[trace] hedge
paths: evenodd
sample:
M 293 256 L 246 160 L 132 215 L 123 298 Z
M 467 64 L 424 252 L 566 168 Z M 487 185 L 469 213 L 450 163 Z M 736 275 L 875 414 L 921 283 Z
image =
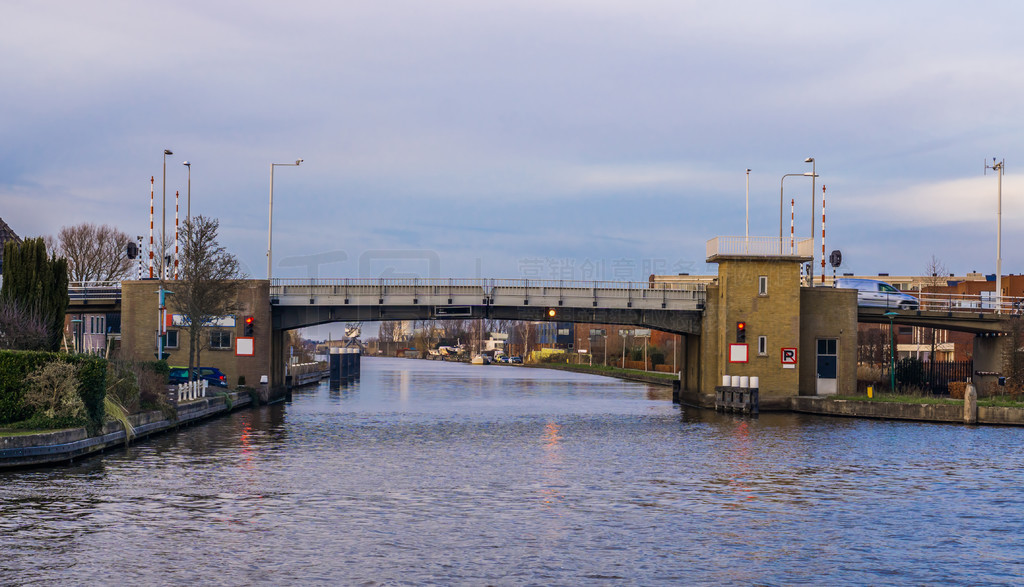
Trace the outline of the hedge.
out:
M 92 435 L 101 429 L 105 418 L 104 403 L 106 388 L 107 360 L 87 355 L 73 355 L 49 352 L 0 350 L 0 425 L 27 420 L 33 416 L 33 409 L 24 402 L 24 382 L 26 376 L 48 362 L 62 360 L 78 366 L 79 387 L 78 392 L 85 406 L 87 415 L 87 428 Z

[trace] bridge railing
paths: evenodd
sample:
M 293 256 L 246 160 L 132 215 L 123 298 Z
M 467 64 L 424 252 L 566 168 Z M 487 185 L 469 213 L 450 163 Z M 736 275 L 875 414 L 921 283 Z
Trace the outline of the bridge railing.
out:
M 726 256 L 779 257 L 813 257 L 813 239 L 807 238 L 794 239 L 789 237 L 750 237 L 724 236 L 714 238 L 707 241 L 706 250 L 707 258 L 718 256 Z
M 121 281 L 80 281 L 70 283 L 68 289 L 69 299 L 74 300 L 119 300 L 121 297 Z
M 705 283 L 669 283 L 526 279 L 486 279 L 464 278 L 439 279 L 435 278 L 336 278 L 317 279 L 280 278 L 272 280 L 270 291 L 273 296 L 292 294 L 339 294 L 364 291 L 378 291 L 385 294 L 390 290 L 412 290 L 424 294 L 443 294 L 447 292 L 467 293 L 478 292 L 484 295 L 490 295 L 496 291 L 510 293 L 517 291 L 538 291 L 576 293 L 587 292 L 592 295 L 599 294 L 606 297 L 648 297 L 653 293 L 671 299 L 704 299 Z
M 1018 314 L 1024 311 L 1024 298 L 1018 297 L 1002 296 L 998 301 L 995 296 L 984 296 L 976 294 L 950 294 L 930 293 L 914 294 L 910 292 L 905 292 L 918 297 L 920 304 L 920 309 L 924 311 L 964 312 L 977 313 L 989 313 Z

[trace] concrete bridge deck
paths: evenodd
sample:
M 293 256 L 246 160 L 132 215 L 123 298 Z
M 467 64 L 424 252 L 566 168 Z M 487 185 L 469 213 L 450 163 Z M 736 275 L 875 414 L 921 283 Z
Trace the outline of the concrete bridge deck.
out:
M 409 320 L 472 318 L 543 321 L 586 322 L 645 326 L 677 333 L 698 333 L 705 292 L 702 284 L 674 285 L 625 282 L 475 279 L 331 279 L 301 280 L 282 279 L 272 281 L 271 302 L 274 307 L 275 328 L 288 329 L 338 321 Z

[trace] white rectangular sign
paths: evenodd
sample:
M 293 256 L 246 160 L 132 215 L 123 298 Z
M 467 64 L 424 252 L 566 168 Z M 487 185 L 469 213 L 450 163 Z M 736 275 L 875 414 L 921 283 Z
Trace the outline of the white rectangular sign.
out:
M 236 337 L 235 341 L 236 345 L 236 356 L 254 356 L 254 337 Z
M 206 322 L 203 326 L 210 327 L 236 327 L 236 318 L 233 316 L 223 316 L 221 317 L 216 317 Z M 190 322 L 186 316 L 179 314 L 172 314 L 168 325 L 179 327 L 184 327 L 189 326 Z
M 748 344 L 740 344 L 734 343 L 729 345 L 729 363 L 748 363 Z

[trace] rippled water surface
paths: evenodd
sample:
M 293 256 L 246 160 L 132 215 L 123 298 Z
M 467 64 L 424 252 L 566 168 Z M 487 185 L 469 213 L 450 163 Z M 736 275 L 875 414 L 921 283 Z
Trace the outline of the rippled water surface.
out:
M 362 380 L 336 391 L 324 386 L 297 391 L 291 403 L 241 412 L 58 469 L 0 473 L 0 583 L 125 584 L 579 584 L 843 584 L 1020 583 L 1024 580 L 1024 431 L 1012 428 L 951 426 L 768 414 L 754 420 L 673 406 L 662 389 L 586 375 L 531 369 L 375 358 L 364 360 Z

